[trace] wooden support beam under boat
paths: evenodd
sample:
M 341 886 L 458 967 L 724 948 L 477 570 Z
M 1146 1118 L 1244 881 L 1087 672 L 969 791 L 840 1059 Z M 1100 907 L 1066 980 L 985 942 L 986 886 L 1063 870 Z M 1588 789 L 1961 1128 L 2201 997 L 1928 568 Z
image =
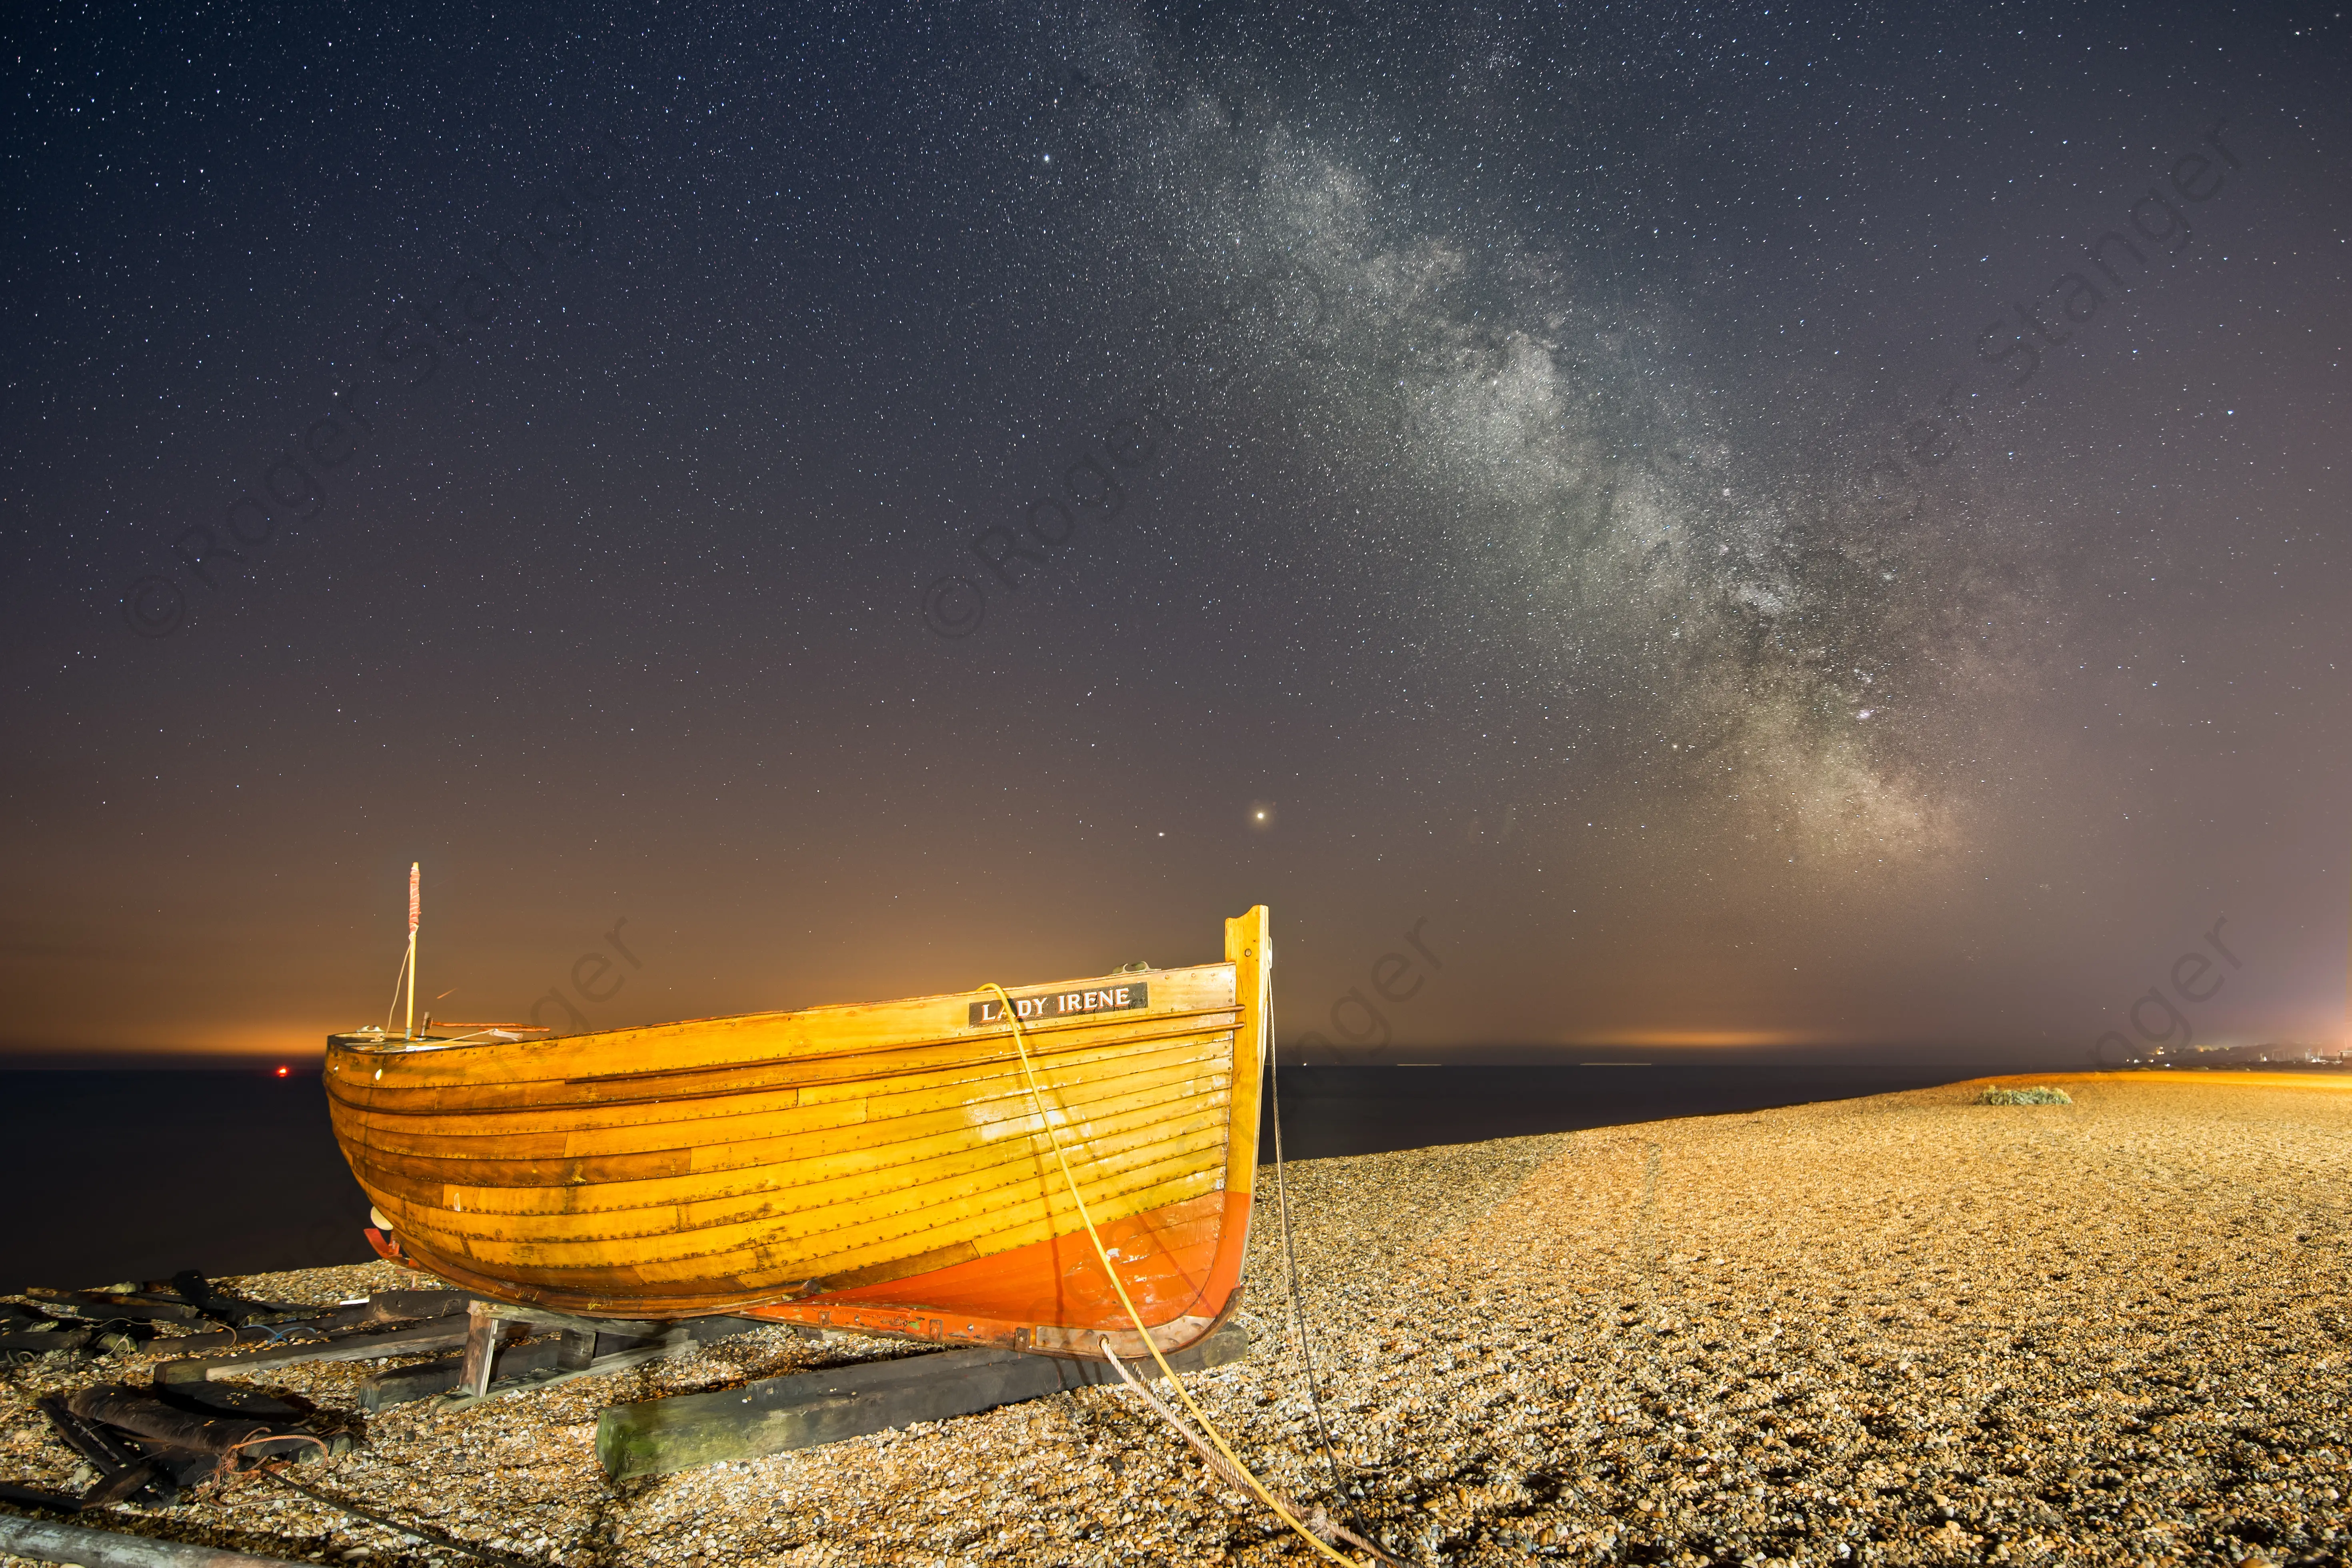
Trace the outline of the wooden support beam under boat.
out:
M 299 1364 L 398 1358 L 446 1350 L 460 1353 L 375 1375 L 360 1384 L 358 1404 L 368 1411 L 445 1394 L 456 1404 L 529 1391 L 581 1376 L 602 1375 L 683 1352 L 722 1338 L 775 1325 L 736 1317 L 707 1317 L 679 1321 L 581 1318 L 486 1300 L 457 1291 L 383 1292 L 365 1311 L 373 1315 L 425 1312 L 438 1315 L 383 1331 L 341 1333 L 328 1339 L 279 1344 L 221 1356 L 188 1357 L 159 1363 L 154 1373 L 157 1384 L 180 1384 L 228 1381 L 266 1370 Z
M 243 1376 L 264 1368 L 329 1362 L 382 1359 L 419 1354 L 462 1344 L 469 1325 L 465 1318 L 451 1316 L 377 1332 L 355 1333 L 327 1341 L 289 1343 L 215 1357 L 185 1358 L 159 1363 L 155 1371 L 156 1382 L 164 1383 L 215 1381 Z
M 85 1568 L 302 1568 L 290 1561 L 166 1540 L 0 1514 L 0 1553 L 41 1563 L 81 1564 Z
M 452 1407 L 590 1376 L 604 1375 L 687 1352 L 715 1340 L 772 1325 L 736 1317 L 708 1317 L 676 1322 L 580 1318 L 537 1309 L 478 1300 L 471 1304 L 464 1352 L 456 1368 L 445 1404 Z M 509 1324 L 558 1334 L 552 1355 L 534 1356 L 530 1366 L 517 1364 L 501 1382 L 492 1382 L 494 1364 L 505 1367 L 498 1342 L 502 1330 Z
M 595 1450 L 609 1478 L 616 1481 L 815 1447 L 915 1423 L 970 1415 L 1074 1388 L 1118 1383 L 1118 1373 L 1107 1362 L 985 1349 L 927 1353 L 765 1379 L 734 1389 L 667 1397 L 605 1409 L 599 1419 Z M 1237 1361 L 1248 1354 L 1247 1334 L 1238 1321 L 1228 1321 L 1206 1338 L 1167 1358 L 1180 1374 Z M 1156 1367 L 1137 1370 L 1156 1376 Z

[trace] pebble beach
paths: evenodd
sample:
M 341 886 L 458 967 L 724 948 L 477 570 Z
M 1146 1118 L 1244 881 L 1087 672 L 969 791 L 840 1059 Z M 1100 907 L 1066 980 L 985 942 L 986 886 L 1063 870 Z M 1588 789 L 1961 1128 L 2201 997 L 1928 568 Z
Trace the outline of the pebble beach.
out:
M 2342 1564 L 2352 1558 L 2352 1080 L 2295 1074 L 2122 1073 L 1998 1080 L 2063 1087 L 2072 1104 L 1982 1105 L 1983 1081 L 1840 1102 L 1289 1165 L 1286 1174 L 1303 1320 L 1332 1447 L 1320 1448 L 1286 1279 L 1272 1169 L 1262 1170 L 1244 1308 L 1250 1357 L 1187 1378 L 1195 1396 L 1266 1483 L 1416 1564 Z M 603 1407 L 921 1349 L 840 1334 L 815 1342 L 776 1328 L 641 1369 L 451 1411 L 427 1401 L 352 1419 L 361 1446 L 289 1473 L 313 1491 L 517 1561 L 576 1567 L 869 1568 L 903 1564 L 1300 1564 L 1318 1560 L 1259 1506 L 1221 1485 L 1125 1388 L 1095 1388 L 806 1451 L 612 1486 L 593 1450 Z M 373 1522 L 250 1473 L 167 1510 L 115 1506 L 74 1521 L 308 1563 L 450 1566 L 480 1560 Z M 7 1370 L 0 1385 L 0 1479 L 68 1489 L 77 1461 L 47 1430 L 32 1400 L 88 1383 L 146 1381 L 154 1356 L 91 1362 L 59 1353 Z M 320 1303 L 425 1282 L 403 1268 L 373 1264 L 233 1280 L 253 1296 Z M 341 1411 L 371 1365 L 277 1368 L 256 1383 Z

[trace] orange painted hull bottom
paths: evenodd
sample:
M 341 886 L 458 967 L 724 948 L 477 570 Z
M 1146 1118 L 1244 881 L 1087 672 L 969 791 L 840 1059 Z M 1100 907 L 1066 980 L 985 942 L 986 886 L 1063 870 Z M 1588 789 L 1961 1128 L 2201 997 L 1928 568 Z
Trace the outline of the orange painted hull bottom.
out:
M 741 1317 L 959 1345 L 980 1345 L 1098 1359 L 1101 1341 L 1123 1359 L 1149 1355 L 1127 1311 L 1109 1286 L 1091 1239 L 1083 1231 L 889 1281 L 739 1310 Z M 1163 1354 L 1179 1351 L 1206 1337 L 1237 1308 L 1252 1201 L 1250 1193 L 1220 1192 L 1105 1224 L 1099 1232 L 1133 1303 Z M 498 1285 L 409 1246 L 376 1242 L 385 1257 L 477 1289 Z
M 745 1316 L 950 1342 L 1096 1356 L 1100 1337 L 1123 1357 L 1146 1354 L 1132 1321 L 1110 1288 L 1090 1238 L 1082 1231 L 908 1278 L 748 1310 Z M 1183 1348 L 1206 1335 L 1237 1306 L 1251 1204 L 1248 1193 L 1216 1193 L 1103 1225 L 1100 1236 L 1135 1306 L 1163 1352 Z

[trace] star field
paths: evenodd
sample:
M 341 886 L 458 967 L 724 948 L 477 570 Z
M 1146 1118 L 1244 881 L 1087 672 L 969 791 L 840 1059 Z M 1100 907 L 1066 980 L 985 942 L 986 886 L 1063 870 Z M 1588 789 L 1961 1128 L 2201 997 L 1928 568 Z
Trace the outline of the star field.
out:
M 2226 911 L 2250 960 L 2204 1026 L 2215 1037 L 2326 1038 L 2341 1026 L 2352 839 L 2340 810 L 2347 755 L 2346 31 L 2335 12 L 1656 5 L 1378 8 L 1290 7 L 604 8 L 591 15 L 87 10 L 22 29 L 11 115 L 5 567 L 9 1046 L 22 1052 L 300 1049 L 366 1016 L 396 957 L 400 875 L 426 866 L 426 978 L 468 1017 L 519 1016 L 595 933 L 625 916 L 646 963 L 596 1025 L 902 994 L 1202 955 L 1212 918 L 1265 900 L 1284 932 L 1284 1009 L 1306 1031 L 1391 931 L 1425 917 L 1453 955 L 1411 1021 L 1424 1050 L 1742 1035 L 1916 1051 L 1962 1041 L 2077 1058 L 2179 940 Z

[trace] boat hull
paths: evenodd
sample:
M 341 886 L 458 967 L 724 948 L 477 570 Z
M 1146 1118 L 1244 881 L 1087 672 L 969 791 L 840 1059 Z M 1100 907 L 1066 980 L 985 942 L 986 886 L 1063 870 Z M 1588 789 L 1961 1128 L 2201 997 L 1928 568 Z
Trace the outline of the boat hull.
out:
M 1051 1142 L 993 992 L 712 1020 L 543 1040 L 444 1045 L 335 1037 L 326 1065 L 331 1116 L 352 1168 L 397 1238 L 383 1245 L 421 1268 L 497 1298 L 583 1315 L 645 1319 L 725 1313 L 1069 1354 L 1141 1352 L 1133 1324 L 1109 1288 L 1054 1156 L 1057 1141 L 1134 1302 L 1163 1351 L 1200 1338 L 1233 1306 L 1249 1219 L 1269 964 L 1265 914 L 1260 908 L 1226 923 L 1225 962 L 1013 991 L 1053 1133 Z

